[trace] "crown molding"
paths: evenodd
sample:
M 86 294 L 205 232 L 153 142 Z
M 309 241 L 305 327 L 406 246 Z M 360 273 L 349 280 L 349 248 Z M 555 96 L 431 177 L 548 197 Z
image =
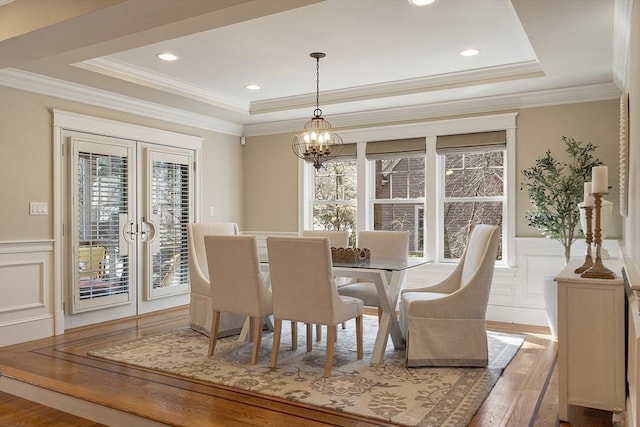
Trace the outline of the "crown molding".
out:
M 322 104 L 326 105 L 364 100 L 377 98 L 416 94 L 431 91 L 470 86 L 543 76 L 544 74 L 540 65 L 537 61 L 527 61 L 507 65 L 483 68 L 459 72 L 443 74 L 420 78 L 400 80 L 392 82 L 327 91 L 322 91 Z M 315 104 L 315 94 L 302 95 L 251 102 L 250 114 L 254 115 L 307 107 Z
M 121 80 L 145 86 L 191 99 L 229 110 L 246 114 L 249 112 L 249 103 L 238 98 L 200 87 L 173 78 L 169 78 L 164 75 L 128 65 L 116 60 L 101 58 L 97 58 L 73 64 L 73 66 Z
M 222 133 L 234 136 L 254 136 L 296 132 L 301 130 L 306 119 L 302 119 L 245 125 L 213 118 L 124 96 L 15 69 L 0 70 L 0 85 L 83 103 L 137 115 Z M 358 126 L 374 126 L 385 123 L 420 120 L 458 115 L 491 112 L 506 110 L 615 99 L 619 99 L 620 91 L 613 83 L 597 84 L 558 89 L 467 99 L 438 103 L 344 114 L 331 116 L 331 121 L 335 128 L 342 128 Z
M 16 69 L 9 68 L 0 70 L 0 85 L 68 100 L 165 121 L 185 125 L 235 136 L 241 136 L 243 132 L 242 124 L 226 121 L 157 104 L 140 100 L 133 98 L 56 79 Z
M 619 89 L 612 82 L 558 89 L 477 98 L 380 110 L 353 113 L 331 116 L 330 121 L 335 129 L 357 126 L 372 126 L 384 123 L 418 120 L 458 115 L 491 112 L 506 110 L 539 107 L 614 99 L 618 99 L 620 95 Z M 299 132 L 303 127 L 305 120 L 294 120 L 248 125 L 244 125 L 244 136 L 253 136 L 295 132 Z

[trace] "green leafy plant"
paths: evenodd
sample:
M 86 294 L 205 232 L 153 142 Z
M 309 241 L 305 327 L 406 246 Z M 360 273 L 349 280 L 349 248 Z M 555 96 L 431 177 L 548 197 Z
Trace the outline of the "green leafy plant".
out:
M 560 161 L 551 156 L 551 151 L 547 149 L 545 157 L 536 158 L 535 165 L 522 171 L 522 177 L 521 190 L 527 189 L 532 207 L 526 214 L 529 225 L 541 231 L 544 236 L 562 243 L 564 250 L 565 260 L 568 264 L 571 254 L 571 247 L 578 236 L 577 227 L 580 222 L 580 215 L 578 205 L 583 200 L 584 192 L 584 182 L 590 181 L 592 167 L 604 164 L 598 158 L 594 157 L 594 152 L 597 147 L 590 143 L 585 143 L 563 136 L 562 140 L 565 144 L 565 150 L 568 155 L 569 161 Z

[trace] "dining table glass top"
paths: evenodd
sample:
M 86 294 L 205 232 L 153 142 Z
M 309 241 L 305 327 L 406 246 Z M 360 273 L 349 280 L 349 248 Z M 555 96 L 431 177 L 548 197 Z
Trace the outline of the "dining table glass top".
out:
M 407 257 L 409 258 L 376 258 L 364 261 L 351 262 L 335 261 L 332 263 L 333 267 L 351 268 L 372 269 L 391 271 L 399 271 L 429 263 L 427 258 Z
M 337 261 L 333 261 L 332 266 L 335 268 L 345 268 L 368 269 L 391 271 L 400 271 L 432 262 L 426 258 L 411 257 L 403 258 L 382 258 L 378 257 L 369 260 L 353 262 Z M 268 264 L 268 257 L 265 255 L 260 255 L 260 264 Z

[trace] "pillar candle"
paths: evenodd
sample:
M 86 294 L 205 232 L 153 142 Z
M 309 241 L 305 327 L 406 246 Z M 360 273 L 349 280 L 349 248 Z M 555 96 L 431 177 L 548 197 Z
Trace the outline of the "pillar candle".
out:
M 608 170 L 607 166 L 597 166 L 592 168 L 592 193 L 608 193 Z
M 592 195 L 591 197 L 592 189 L 592 182 L 585 182 L 584 185 L 584 195 L 583 206 L 586 207 L 593 207 L 594 205 L 594 199 Z

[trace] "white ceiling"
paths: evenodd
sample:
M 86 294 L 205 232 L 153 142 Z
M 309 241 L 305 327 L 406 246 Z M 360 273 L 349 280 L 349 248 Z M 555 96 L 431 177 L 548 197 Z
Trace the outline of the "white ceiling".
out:
M 513 107 L 524 99 L 535 99 L 538 106 L 566 95 L 569 102 L 617 97 L 616 81 L 620 72 L 613 53 L 620 31 L 614 31 L 616 4 L 615 0 L 441 0 L 430 6 L 416 7 L 403 0 L 93 0 L 96 10 L 77 10 L 78 0 L 16 0 L 0 7 L 0 42 L 0 83 L 9 85 L 20 76 L 44 76 L 124 96 L 142 104 L 164 106 L 217 121 L 243 126 L 256 132 L 278 123 L 290 124 L 309 119 L 315 106 L 316 63 L 308 54 L 318 50 L 328 55 L 320 61 L 320 106 L 326 118 L 342 126 L 364 121 L 367 115 L 398 117 L 398 111 L 428 115 L 471 112 L 491 103 Z M 158 60 L 154 55 L 165 50 L 179 55 L 179 61 L 169 63 Z M 469 47 L 480 49 L 480 55 L 462 58 L 458 52 Z M 249 82 L 259 84 L 263 89 L 253 92 L 244 89 Z

